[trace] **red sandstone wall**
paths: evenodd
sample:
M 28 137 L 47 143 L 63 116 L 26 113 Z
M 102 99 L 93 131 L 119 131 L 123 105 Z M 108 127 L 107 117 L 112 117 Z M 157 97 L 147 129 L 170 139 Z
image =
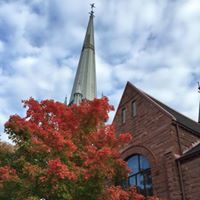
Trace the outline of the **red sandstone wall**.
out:
M 189 160 L 181 164 L 182 174 L 183 174 L 184 188 L 185 192 L 186 200 L 200 200 L 200 155 L 198 158 L 191 160 Z
M 181 148 L 183 152 L 189 148 L 191 148 L 192 144 L 193 144 L 198 141 L 200 140 L 200 138 L 199 138 L 196 136 L 192 134 L 188 131 L 182 128 L 179 128 L 179 135 L 181 144 Z
M 131 86 L 128 86 L 125 91 L 115 117 L 114 122 L 118 134 L 125 132 L 131 132 L 133 136 L 133 140 L 127 148 L 121 155 L 125 158 L 135 153 L 140 153 L 147 157 L 150 161 L 152 170 L 152 178 L 154 189 L 154 194 L 167 199 L 172 200 L 181 200 L 178 176 L 174 155 L 179 153 L 179 147 L 177 141 L 177 136 L 175 130 L 175 128 L 172 124 L 172 118 L 163 111 L 156 106 L 151 101 L 147 99 L 139 92 Z M 137 113 L 136 117 L 132 117 L 131 112 L 131 103 L 134 99 L 136 101 Z M 121 123 L 121 111 L 125 106 L 127 110 L 126 115 L 126 123 L 124 124 Z

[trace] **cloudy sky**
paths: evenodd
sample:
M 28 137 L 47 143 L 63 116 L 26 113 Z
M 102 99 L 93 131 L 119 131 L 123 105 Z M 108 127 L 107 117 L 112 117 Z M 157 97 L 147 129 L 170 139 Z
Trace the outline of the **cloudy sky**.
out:
M 110 98 L 110 102 L 117 107 L 127 80 L 141 89 L 175 109 L 195 120 L 197 119 L 199 96 L 197 92 L 197 81 L 200 81 L 200 0 L 95 0 L 96 5 L 95 14 L 95 38 L 98 96 L 102 93 Z M 33 97 L 39 100 L 46 99 L 53 99 L 63 102 L 66 94 L 69 98 L 86 28 L 88 21 L 90 7 L 89 4 L 94 2 L 87 0 L 0 0 L 0 125 L 1 139 L 6 141 L 6 136 L 3 132 L 3 127 L 9 116 L 16 113 L 23 115 L 24 111 L 20 100 Z

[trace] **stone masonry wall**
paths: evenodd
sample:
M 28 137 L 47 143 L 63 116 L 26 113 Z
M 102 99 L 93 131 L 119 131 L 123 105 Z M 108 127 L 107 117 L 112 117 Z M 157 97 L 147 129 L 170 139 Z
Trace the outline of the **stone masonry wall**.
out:
M 170 200 L 180 200 L 181 198 L 178 176 L 174 155 L 178 154 L 180 153 L 174 126 L 172 124 L 172 118 L 161 109 L 160 109 L 153 103 L 147 98 L 146 98 L 139 92 L 131 86 L 128 85 L 123 96 L 117 111 L 113 122 L 116 128 L 116 132 L 119 134 L 125 132 L 129 132 L 133 134 L 133 139 L 130 143 L 129 146 L 124 149 L 122 153 L 123 158 L 139 153 L 147 157 L 151 163 L 151 167 L 153 186 L 154 194 L 160 197 Z M 132 116 L 132 111 L 131 107 L 132 101 L 136 101 L 137 113 L 135 117 Z M 123 125 L 121 118 L 122 114 L 121 113 L 123 108 L 126 108 L 126 121 Z
M 200 198 L 200 154 L 199 157 L 195 157 L 195 159 L 188 160 L 182 163 L 181 166 L 183 176 L 184 188 L 185 192 L 186 200 L 199 200 Z
M 193 144 L 194 144 L 199 141 L 200 141 L 200 138 L 192 134 L 188 131 L 180 127 L 179 128 L 179 134 L 181 146 L 181 148 L 183 152 L 189 148 L 191 148 Z

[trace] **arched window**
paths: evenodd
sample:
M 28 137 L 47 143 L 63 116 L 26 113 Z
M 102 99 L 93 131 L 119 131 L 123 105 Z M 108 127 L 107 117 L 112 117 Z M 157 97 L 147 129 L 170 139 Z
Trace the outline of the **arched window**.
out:
M 128 184 L 131 186 L 136 186 L 137 189 L 140 194 L 142 194 L 147 197 L 148 196 L 152 196 L 153 194 L 152 180 L 151 175 L 151 171 L 149 162 L 144 156 L 137 154 L 138 155 L 134 155 L 128 158 L 127 161 L 129 167 L 132 171 L 129 173 L 128 180 Z

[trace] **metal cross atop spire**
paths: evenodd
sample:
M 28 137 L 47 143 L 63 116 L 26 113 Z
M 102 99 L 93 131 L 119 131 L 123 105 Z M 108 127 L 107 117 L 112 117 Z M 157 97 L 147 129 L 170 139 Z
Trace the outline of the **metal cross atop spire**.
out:
M 93 4 L 90 4 L 91 8 L 91 12 L 89 14 L 92 16 L 94 16 L 94 13 L 95 3 L 91 3 Z

